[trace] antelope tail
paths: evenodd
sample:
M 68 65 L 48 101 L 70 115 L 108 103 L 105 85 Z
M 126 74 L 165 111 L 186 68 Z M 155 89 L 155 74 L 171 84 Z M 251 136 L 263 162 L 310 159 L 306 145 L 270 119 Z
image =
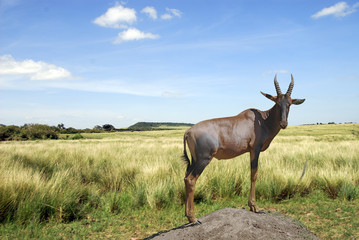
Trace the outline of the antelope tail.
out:
M 183 154 L 181 158 L 186 164 L 187 165 L 186 174 L 186 178 L 190 173 L 191 172 L 192 172 L 191 168 L 192 166 L 191 162 L 188 156 L 186 148 L 187 138 L 186 140 L 187 134 L 184 134 L 184 147 Z
M 181 158 L 187 165 L 188 168 L 191 164 L 190 160 L 187 153 L 186 146 L 186 134 L 184 134 L 184 141 L 183 139 L 184 145 L 184 149 L 183 154 Z

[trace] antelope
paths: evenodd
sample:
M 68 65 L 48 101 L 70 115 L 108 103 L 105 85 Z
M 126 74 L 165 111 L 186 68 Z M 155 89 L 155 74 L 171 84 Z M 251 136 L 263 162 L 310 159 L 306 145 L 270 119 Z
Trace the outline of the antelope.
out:
M 251 212 L 258 213 L 265 213 L 257 207 L 255 197 L 255 185 L 257 177 L 258 163 L 259 154 L 267 149 L 271 142 L 281 129 L 285 129 L 288 124 L 287 120 L 290 106 L 293 104 L 298 105 L 303 103 L 306 99 L 292 99 L 291 95 L 294 84 L 293 74 L 291 77 L 291 82 L 286 93 L 282 94 L 280 87 L 277 80 L 277 75 L 275 75 L 274 81 L 277 97 L 261 92 L 265 97 L 276 103 L 270 110 L 262 111 L 253 108 L 245 110 L 237 115 L 232 117 L 218 118 L 202 121 L 196 124 L 186 131 L 184 135 L 184 152 L 182 158 L 187 163 L 187 168 L 184 180 L 186 193 L 185 211 L 185 215 L 190 223 L 197 224 L 202 224 L 196 218 L 194 212 L 194 195 L 195 185 L 197 180 L 207 165 L 215 158 L 219 160 L 224 159 L 230 159 L 247 152 L 250 152 L 250 164 L 251 172 L 250 177 L 251 183 L 248 204 Z M 192 160 L 189 159 L 186 148 L 186 142 L 190 151 Z

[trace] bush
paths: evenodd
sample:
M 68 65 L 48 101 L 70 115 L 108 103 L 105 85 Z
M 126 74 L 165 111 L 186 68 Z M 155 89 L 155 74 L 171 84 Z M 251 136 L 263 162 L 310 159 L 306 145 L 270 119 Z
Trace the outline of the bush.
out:
M 29 125 L 25 125 L 21 130 L 21 137 L 24 139 L 28 139 L 32 140 L 39 139 L 58 139 L 58 133 L 55 132 L 50 126 L 39 124 L 27 124 Z
M 73 140 L 83 139 L 84 137 L 80 134 L 76 134 L 73 136 L 69 138 Z
M 70 134 L 75 134 L 79 132 L 80 131 L 74 128 L 70 127 L 66 129 L 65 132 L 65 133 Z
M 10 140 L 14 140 L 20 137 L 20 133 L 21 131 L 20 127 L 11 125 L 12 126 L 0 126 L 0 141 Z
M 0 141 L 15 140 L 23 140 L 48 139 L 58 139 L 58 134 L 55 130 L 54 127 L 46 126 L 48 125 L 36 124 L 27 124 L 22 127 L 14 126 L 13 125 L 9 126 L 0 126 Z

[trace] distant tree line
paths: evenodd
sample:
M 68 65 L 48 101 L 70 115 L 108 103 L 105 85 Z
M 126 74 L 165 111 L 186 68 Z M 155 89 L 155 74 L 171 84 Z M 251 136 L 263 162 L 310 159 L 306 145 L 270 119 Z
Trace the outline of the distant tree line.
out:
M 69 139 L 77 139 L 82 138 L 81 133 L 99 133 L 104 132 L 127 131 L 139 131 L 162 130 L 167 130 L 171 127 L 183 126 L 187 126 L 189 127 L 193 125 L 188 123 L 174 123 L 166 122 L 162 123 L 156 122 L 139 122 L 129 127 L 121 129 L 116 129 L 112 124 L 97 125 L 90 129 L 89 128 L 83 129 L 77 129 L 70 127 L 66 128 L 62 122 L 56 126 L 50 126 L 42 124 L 26 124 L 22 126 L 18 126 L 12 125 L 7 126 L 0 123 L 0 141 L 18 140 L 19 141 L 27 140 L 46 139 L 58 139 L 60 134 L 77 134 Z
M 55 126 L 50 126 L 42 124 L 26 124 L 22 126 L 18 126 L 12 125 L 7 126 L 0 123 L 0 141 L 18 140 L 19 141 L 25 140 L 48 139 L 58 139 L 60 134 L 70 134 L 91 133 L 95 133 L 115 131 L 117 130 L 112 125 L 108 124 L 101 126 L 96 126 L 92 129 L 76 129 L 71 127 L 67 128 L 62 123 Z
M 344 124 L 353 124 L 356 122 L 346 122 L 342 123 L 330 122 L 326 123 L 319 122 L 315 123 L 303 124 L 304 125 L 329 125 Z
M 46 139 L 58 139 L 58 132 L 52 127 L 46 125 L 38 124 L 25 124 L 24 126 L 20 127 L 12 125 L 10 126 L 1 125 L 0 128 L 0 139 L 1 141 L 8 140 L 25 140 Z
M 187 126 L 189 127 L 193 126 L 193 124 L 187 123 L 182 123 L 164 122 L 139 122 L 127 128 L 127 130 L 136 131 L 142 131 L 161 130 L 167 130 L 171 127 Z

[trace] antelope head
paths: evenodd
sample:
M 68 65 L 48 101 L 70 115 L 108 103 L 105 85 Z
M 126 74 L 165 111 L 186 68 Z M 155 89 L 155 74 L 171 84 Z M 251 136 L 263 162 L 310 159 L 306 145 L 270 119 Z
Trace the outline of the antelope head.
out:
M 306 100 L 304 99 L 293 99 L 292 100 L 291 95 L 294 85 L 294 79 L 292 75 L 291 76 L 291 82 L 286 93 L 282 94 L 280 87 L 277 80 L 277 75 L 275 75 L 274 82 L 274 83 L 276 90 L 277 96 L 272 96 L 272 95 L 261 92 L 264 96 L 271 100 L 275 102 L 277 107 L 280 109 L 280 117 L 279 124 L 282 129 L 286 128 L 288 124 L 288 117 L 290 106 L 293 104 L 297 105 L 301 104 Z

